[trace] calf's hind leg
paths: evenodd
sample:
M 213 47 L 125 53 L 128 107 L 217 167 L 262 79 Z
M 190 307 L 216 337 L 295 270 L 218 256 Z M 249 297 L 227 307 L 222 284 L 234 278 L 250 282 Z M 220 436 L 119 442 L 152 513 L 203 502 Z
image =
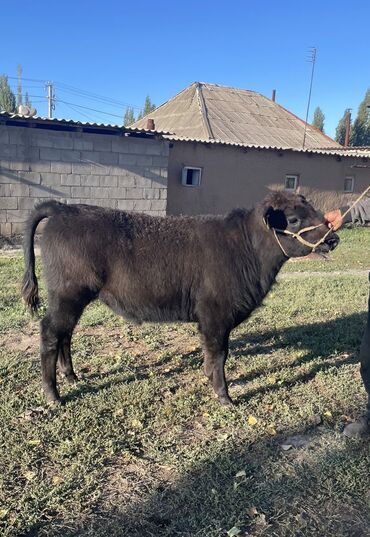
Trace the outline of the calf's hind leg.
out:
M 58 368 L 61 373 L 69 383 L 73 383 L 79 380 L 74 371 L 71 356 L 71 346 L 72 330 L 66 334 L 64 338 L 61 342 L 59 346 L 58 359 Z
M 56 380 L 56 366 L 58 358 L 61 370 L 70 381 L 76 380 L 77 378 L 73 370 L 70 352 L 70 343 L 73 330 L 84 308 L 91 301 L 85 297 L 81 300 L 62 297 L 49 294 L 49 307 L 45 315 L 40 324 L 40 346 L 42 377 L 42 383 L 45 396 L 48 402 L 60 402 L 60 397 L 57 389 Z
M 232 405 L 233 403 L 228 393 L 228 389 L 225 377 L 224 367 L 228 354 L 229 336 L 229 332 L 206 332 L 202 332 L 202 342 L 204 353 L 204 373 L 210 381 L 221 405 Z

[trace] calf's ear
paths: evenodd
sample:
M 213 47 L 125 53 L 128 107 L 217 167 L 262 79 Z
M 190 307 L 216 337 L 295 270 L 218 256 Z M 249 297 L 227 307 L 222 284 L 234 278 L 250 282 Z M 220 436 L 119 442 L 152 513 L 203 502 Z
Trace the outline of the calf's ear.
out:
M 283 210 L 279 209 L 275 209 L 271 206 L 267 208 L 264 214 L 264 220 L 267 226 L 267 227 L 281 230 L 285 230 L 288 225 L 287 219 Z

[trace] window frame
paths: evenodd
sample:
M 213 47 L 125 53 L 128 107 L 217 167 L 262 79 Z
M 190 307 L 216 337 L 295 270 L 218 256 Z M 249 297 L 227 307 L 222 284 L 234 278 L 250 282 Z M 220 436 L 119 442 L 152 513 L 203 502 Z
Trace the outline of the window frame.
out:
M 343 192 L 345 193 L 349 193 L 349 194 L 354 192 L 355 182 L 355 178 L 352 174 L 351 176 L 345 176 L 343 188 Z M 346 189 L 346 184 L 347 180 L 351 180 L 351 188 L 350 190 Z
M 195 166 L 183 166 L 182 168 L 181 181 L 182 186 L 195 188 L 199 188 L 201 185 L 203 168 Z M 185 181 L 187 181 L 187 176 L 188 170 L 193 170 L 199 172 L 199 177 L 198 184 L 189 184 Z
M 285 177 L 284 185 L 284 189 L 290 192 L 293 192 L 297 191 L 299 184 L 299 175 L 297 174 L 286 174 Z M 288 188 L 287 185 L 287 181 L 293 178 L 294 180 L 294 188 Z

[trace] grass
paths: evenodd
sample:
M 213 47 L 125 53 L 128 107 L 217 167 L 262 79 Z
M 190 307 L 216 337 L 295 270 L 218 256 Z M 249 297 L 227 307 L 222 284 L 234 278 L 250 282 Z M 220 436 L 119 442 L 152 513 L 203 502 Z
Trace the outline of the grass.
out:
M 88 307 L 73 338 L 74 363 L 81 379 L 74 387 L 59 381 L 66 404 L 60 408 L 48 407 L 42 399 L 38 353 L 38 325 L 24 310 L 17 293 L 23 265 L 20 254 L 0 256 L 0 531 L 3 536 L 141 536 L 177 536 L 218 537 L 230 535 L 366 537 L 370 535 L 370 441 L 349 440 L 340 433 L 344 424 L 362 414 L 366 400 L 357 362 L 359 344 L 365 321 L 368 286 L 366 274 L 346 272 L 370 267 L 370 233 L 363 229 L 342 232 L 342 242 L 331 262 L 305 261 L 285 265 L 286 274 L 252 318 L 233 333 L 227 371 L 231 394 L 238 404 L 232 410 L 219 407 L 201 372 L 202 356 L 194 325 L 129 325 L 98 303 Z M 298 281 L 289 271 L 307 271 Z M 334 274 L 309 275 L 311 270 Z

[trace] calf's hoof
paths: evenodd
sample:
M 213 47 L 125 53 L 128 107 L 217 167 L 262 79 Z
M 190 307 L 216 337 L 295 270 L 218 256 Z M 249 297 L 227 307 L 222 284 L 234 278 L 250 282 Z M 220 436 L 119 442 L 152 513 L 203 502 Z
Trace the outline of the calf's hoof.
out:
M 231 398 L 230 397 L 226 395 L 221 395 L 223 396 L 218 396 L 218 399 L 221 405 L 224 406 L 233 406 L 234 404 Z
M 66 381 L 70 384 L 75 384 L 79 379 L 75 373 L 73 373 L 75 372 L 63 375 Z
M 343 433 L 346 436 L 350 438 L 361 438 L 370 435 L 370 418 L 362 417 L 357 421 L 349 424 L 344 428 Z
M 61 405 L 62 403 L 62 401 L 58 393 L 52 393 L 45 391 L 44 393 L 46 401 L 51 406 L 57 405 Z

